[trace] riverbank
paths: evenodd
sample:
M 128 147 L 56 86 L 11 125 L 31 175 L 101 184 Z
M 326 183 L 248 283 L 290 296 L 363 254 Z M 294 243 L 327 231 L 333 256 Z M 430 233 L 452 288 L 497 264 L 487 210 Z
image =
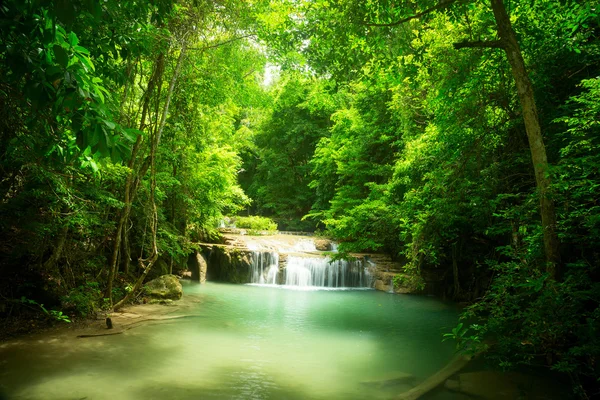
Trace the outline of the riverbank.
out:
M 126 306 L 116 312 L 106 313 L 99 313 L 96 318 L 78 318 L 69 323 L 58 321 L 50 321 L 43 315 L 36 315 L 32 318 L 14 318 L 11 326 L 2 331 L 0 338 L 0 349 L 5 348 L 7 343 L 12 344 L 30 341 L 42 341 L 53 342 L 88 337 L 114 335 L 145 324 L 156 323 L 182 317 L 188 315 L 191 309 L 195 307 L 201 302 L 201 298 L 184 296 L 181 300 L 160 304 L 137 304 Z M 106 318 L 111 318 L 112 330 L 107 327 Z

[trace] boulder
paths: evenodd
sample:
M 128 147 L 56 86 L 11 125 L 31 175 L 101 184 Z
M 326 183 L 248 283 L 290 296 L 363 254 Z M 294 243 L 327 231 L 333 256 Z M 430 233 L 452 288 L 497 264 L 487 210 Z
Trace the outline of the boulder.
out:
M 185 271 L 181 271 L 181 279 L 190 280 L 192 279 L 192 272 L 188 270 L 183 270 Z
M 385 282 L 381 280 L 376 280 L 375 283 L 375 289 L 381 291 L 388 292 L 390 289 L 390 284 Z
M 332 250 L 332 245 L 330 240 L 324 239 L 315 239 L 314 241 L 315 247 L 317 250 L 322 251 L 328 251 Z
M 203 254 L 197 250 L 193 253 L 189 255 L 188 262 L 188 268 L 191 273 L 191 280 L 202 283 L 206 283 L 206 276 L 208 267 L 207 262 Z
M 250 283 L 250 269 L 252 257 L 252 252 L 248 250 L 243 250 L 235 248 L 231 248 L 224 246 L 212 246 L 211 252 L 208 260 L 207 273 L 207 279 L 218 282 L 239 283 Z
M 173 275 L 164 275 L 148 282 L 144 286 L 144 294 L 151 299 L 155 299 L 162 300 L 166 299 L 177 300 L 181 298 L 183 294 L 183 288 L 177 276 Z

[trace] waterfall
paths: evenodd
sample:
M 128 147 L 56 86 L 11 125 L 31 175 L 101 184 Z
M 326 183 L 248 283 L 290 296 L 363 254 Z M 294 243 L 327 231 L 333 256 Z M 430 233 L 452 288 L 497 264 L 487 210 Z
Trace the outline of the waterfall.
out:
M 287 265 L 285 269 L 285 284 L 290 286 L 339 288 L 344 287 L 360 287 L 364 288 L 371 287 L 372 279 L 368 269 L 364 267 L 362 263 L 358 261 L 353 261 L 339 260 L 333 261 L 328 257 L 317 258 L 311 257 L 305 257 L 289 256 L 287 260 Z
M 297 252 L 308 252 L 317 251 L 314 241 L 309 239 L 299 240 L 293 247 L 293 250 Z
M 341 260 L 331 261 L 330 257 L 303 257 L 288 255 L 283 272 L 283 278 L 281 283 L 288 286 L 303 287 L 344 288 L 371 288 L 373 280 L 368 268 L 364 266 L 362 262 Z M 254 284 L 264 284 L 275 285 L 279 284 L 280 276 L 279 256 L 278 252 L 253 251 L 250 269 L 250 282 Z
M 248 281 L 252 284 L 265 285 L 278 285 L 305 288 L 373 288 L 374 279 L 371 273 L 374 269 L 374 263 L 366 256 L 351 261 L 345 260 L 333 260 L 329 252 L 319 251 L 315 239 L 307 237 L 282 237 L 278 235 L 266 237 L 248 237 L 244 239 L 247 249 L 251 252 Z M 337 243 L 331 242 L 333 251 L 337 251 Z
M 254 251 L 252 255 L 252 259 L 250 271 L 250 282 L 257 284 L 276 284 L 279 271 L 279 254 L 276 252 Z

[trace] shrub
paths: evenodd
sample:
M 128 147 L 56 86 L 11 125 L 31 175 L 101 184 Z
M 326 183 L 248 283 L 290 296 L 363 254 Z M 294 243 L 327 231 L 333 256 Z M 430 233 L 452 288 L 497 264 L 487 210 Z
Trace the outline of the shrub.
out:
M 260 231 L 260 230 L 273 231 L 277 230 L 278 226 L 272 219 L 266 217 L 256 216 L 249 216 L 247 217 L 235 217 L 235 223 L 237 228 L 250 229 Z

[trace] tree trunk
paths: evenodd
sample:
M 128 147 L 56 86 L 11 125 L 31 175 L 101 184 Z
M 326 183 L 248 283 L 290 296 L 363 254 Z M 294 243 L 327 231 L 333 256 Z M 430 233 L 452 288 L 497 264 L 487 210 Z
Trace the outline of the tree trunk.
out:
M 126 225 L 124 225 L 122 235 L 122 242 L 121 257 L 123 264 L 123 271 L 127 276 L 130 272 L 129 270 L 131 259 L 131 250 L 129 244 L 129 235 L 128 230 Z
M 68 232 L 68 227 L 66 226 L 62 228 L 58 238 L 53 252 L 49 259 L 45 261 L 43 265 L 44 269 L 49 270 L 54 268 L 57 262 L 60 258 L 63 252 Z
M 109 267 L 109 274 L 105 296 L 109 301 L 112 307 L 112 290 L 114 279 L 116 274 L 119 251 L 121 245 L 122 235 L 125 223 L 129 217 L 133 200 L 142 174 L 145 174 L 144 163 L 136 174 L 136 159 L 142 143 L 142 136 L 139 135 L 133 147 L 132 154 L 128 166 L 131 169 L 126 178 L 124 193 L 124 207 L 119 214 L 119 218 L 115 235 L 111 260 Z M 161 54 L 157 59 L 152 76 L 148 82 L 147 89 L 142 102 L 142 113 L 139 126 L 142 131 L 146 126 L 146 118 L 149 112 L 150 106 L 150 101 L 155 88 L 161 82 L 164 69 L 164 55 Z
M 157 238 L 158 222 L 157 209 L 155 200 L 156 180 L 156 170 L 155 166 L 156 156 L 161 137 L 164 129 L 175 85 L 181 70 L 182 65 L 185 58 L 186 50 L 186 42 L 184 40 L 175 70 L 170 82 L 167 95 L 158 127 L 155 131 L 150 144 L 151 149 L 150 158 L 151 180 L 151 191 L 152 221 L 151 225 L 152 243 L 152 250 L 149 259 L 138 259 L 139 266 L 143 269 L 143 273 L 137 280 L 132 290 L 127 293 L 125 297 L 118 302 L 113 309 L 121 308 L 140 288 L 144 280 L 154 265 L 158 258 Z
M 454 243 L 452 246 L 452 259 L 453 269 L 454 291 L 453 296 L 456 300 L 460 294 L 461 289 L 460 286 L 459 272 L 457 258 L 458 248 L 457 250 L 458 243 Z
M 497 26 L 497 30 L 507 56 L 516 85 L 522 109 L 524 122 L 530 148 L 540 200 L 540 209 L 543 233 L 544 247 L 547 263 L 547 270 L 553 279 L 561 279 L 561 266 L 558 237 L 556 230 L 556 219 L 553 201 L 550 196 L 550 187 L 551 181 L 548 175 L 548 162 L 534 97 L 533 87 L 529 78 L 515 32 L 502 0 L 490 0 Z

